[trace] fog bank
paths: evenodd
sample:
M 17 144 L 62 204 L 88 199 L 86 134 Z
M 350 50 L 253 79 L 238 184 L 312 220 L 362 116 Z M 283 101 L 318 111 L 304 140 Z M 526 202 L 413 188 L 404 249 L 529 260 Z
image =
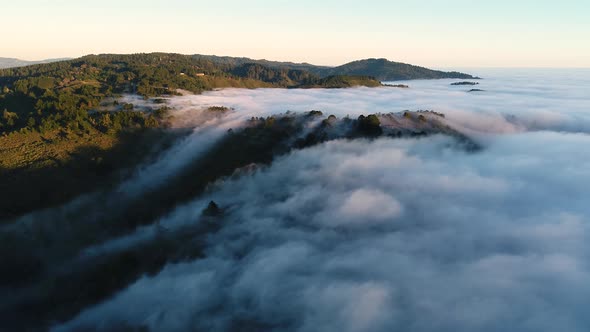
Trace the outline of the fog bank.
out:
M 590 143 L 588 135 L 543 132 L 500 136 L 481 153 L 470 154 L 448 147 L 449 138 L 440 136 L 417 140 L 335 141 L 287 155 L 253 176 L 220 182 L 210 196 L 181 207 L 162 223 L 167 226 L 191 221 L 187 216 L 201 210 L 210 198 L 227 209 L 222 230 L 208 239 L 206 258 L 189 263 L 168 265 L 158 276 L 142 278 L 111 300 L 87 311 L 57 331 L 88 325 L 109 328 L 122 322 L 155 330 L 232 330 L 249 323 L 252 329 L 307 331 L 328 330 L 365 331 L 553 331 L 559 329 L 584 332 L 590 324 L 583 308 L 590 304 L 588 208 L 584 194 L 590 183 L 590 156 L 577 153 L 579 147 Z

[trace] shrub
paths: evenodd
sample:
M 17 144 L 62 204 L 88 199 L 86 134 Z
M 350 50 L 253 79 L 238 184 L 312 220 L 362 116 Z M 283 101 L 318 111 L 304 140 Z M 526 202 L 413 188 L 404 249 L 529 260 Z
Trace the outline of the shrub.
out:
M 380 125 L 380 119 L 374 114 L 372 114 L 366 117 L 362 115 L 357 119 L 357 129 L 361 135 L 372 136 L 378 136 L 382 134 L 382 129 Z
M 212 217 L 217 216 L 221 214 L 221 210 L 217 204 L 213 201 L 210 201 L 210 202 L 206 208 L 202 211 L 202 215 L 205 216 Z

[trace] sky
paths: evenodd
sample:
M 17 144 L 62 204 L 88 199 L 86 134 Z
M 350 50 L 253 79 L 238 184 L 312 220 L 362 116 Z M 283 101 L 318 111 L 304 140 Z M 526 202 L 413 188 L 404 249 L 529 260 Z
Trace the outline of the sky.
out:
M 207 54 L 241 56 L 327 65 L 336 65 L 358 59 L 375 57 L 439 68 L 486 67 L 590 67 L 590 19 L 590 2 L 586 0 L 519 0 L 472 1 L 466 0 L 381 1 L 313 0 L 286 1 L 282 0 L 219 1 L 159 0 L 110 0 L 94 1 L 72 0 L 1 0 L 0 9 L 0 57 L 11 57 L 29 60 L 78 56 L 103 53 L 173 52 L 187 54 Z

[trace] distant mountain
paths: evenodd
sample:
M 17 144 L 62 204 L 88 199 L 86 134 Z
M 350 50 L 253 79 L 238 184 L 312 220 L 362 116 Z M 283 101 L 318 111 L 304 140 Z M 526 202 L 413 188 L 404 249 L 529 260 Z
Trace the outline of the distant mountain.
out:
M 337 67 L 319 66 L 307 63 L 296 63 L 290 62 L 272 61 L 264 59 L 254 59 L 243 57 L 238 57 L 207 55 L 196 54 L 191 56 L 195 60 L 200 62 L 205 61 L 228 68 L 233 68 L 249 64 L 256 64 L 275 69 L 284 69 L 306 71 L 324 78 L 331 76 L 369 76 L 381 81 L 388 81 L 422 79 L 440 79 L 444 78 L 465 79 L 475 79 L 479 78 L 468 74 L 453 71 L 449 72 L 434 70 L 423 67 L 397 62 L 390 61 L 384 58 L 378 59 L 367 59 L 355 61 Z M 28 61 L 10 58 L 0 58 L 0 69 L 5 68 L 10 68 L 68 60 L 70 58 L 50 59 L 38 61 Z
M 44 60 L 36 61 L 30 61 L 22 60 L 14 58 L 6 58 L 0 57 L 0 69 L 9 68 L 21 67 L 30 65 L 55 62 L 69 60 L 69 58 L 48 59 Z
M 478 78 L 468 74 L 457 72 L 450 72 L 440 71 L 403 63 L 389 61 L 386 59 L 373 59 L 358 60 L 337 67 L 326 69 L 322 69 L 319 74 L 322 76 L 335 75 L 354 75 L 371 76 L 381 81 L 411 80 L 414 79 L 441 79 L 445 78 L 468 79 L 474 79 Z
M 368 59 L 355 61 L 336 67 L 318 66 L 307 63 L 301 63 L 283 62 L 264 60 L 258 60 L 242 57 L 217 56 L 209 55 L 193 55 L 195 59 L 211 61 L 218 64 L 232 67 L 252 63 L 261 65 L 272 68 L 282 68 L 300 70 L 304 70 L 324 78 L 331 76 L 370 76 L 382 81 L 410 80 L 415 79 L 440 79 L 444 78 L 465 79 L 475 79 L 479 78 L 468 74 L 457 72 L 449 72 L 434 70 L 418 66 L 397 62 L 389 61 L 386 59 Z

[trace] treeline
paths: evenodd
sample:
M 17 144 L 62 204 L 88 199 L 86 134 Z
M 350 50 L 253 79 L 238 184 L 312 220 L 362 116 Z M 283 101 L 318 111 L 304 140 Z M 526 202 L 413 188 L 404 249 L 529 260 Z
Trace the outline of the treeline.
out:
M 377 80 L 373 77 L 367 76 L 362 76 L 337 75 L 333 76 L 329 76 L 324 78 L 314 78 L 309 80 L 305 83 L 298 87 L 305 88 L 341 88 L 359 86 L 373 87 L 382 86 L 381 82 Z
M 303 70 L 283 68 L 272 68 L 264 66 L 260 64 L 248 63 L 233 68 L 230 73 L 238 77 L 248 78 L 276 84 L 284 87 L 308 84 L 313 81 L 319 79 L 317 76 Z

